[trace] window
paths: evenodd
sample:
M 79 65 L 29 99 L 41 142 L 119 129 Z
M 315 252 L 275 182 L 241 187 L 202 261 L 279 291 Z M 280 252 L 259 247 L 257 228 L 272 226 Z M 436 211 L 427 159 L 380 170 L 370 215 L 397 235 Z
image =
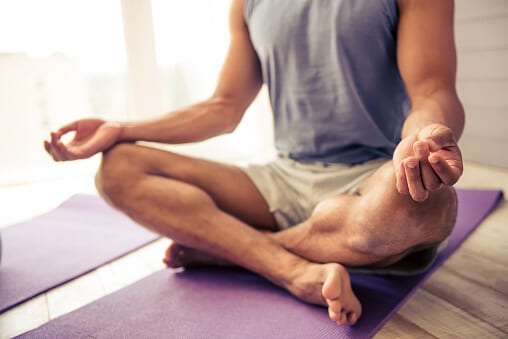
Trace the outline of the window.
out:
M 43 150 L 42 141 L 52 129 L 58 128 L 61 124 L 86 116 L 96 116 L 108 119 L 119 119 L 126 110 L 125 53 L 120 2 L 96 0 L 78 1 L 54 0 L 5 0 L 0 2 L 0 118 L 0 152 L 1 158 L 0 183 L 30 180 L 34 175 L 39 176 L 46 174 L 60 175 L 62 170 L 71 167 L 73 172 L 80 171 L 85 168 L 95 166 L 96 161 L 76 163 L 56 166 Z

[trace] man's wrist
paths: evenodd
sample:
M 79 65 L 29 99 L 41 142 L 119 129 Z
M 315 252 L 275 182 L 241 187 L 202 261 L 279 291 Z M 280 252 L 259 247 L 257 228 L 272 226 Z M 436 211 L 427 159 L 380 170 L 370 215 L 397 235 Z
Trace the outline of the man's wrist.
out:
M 119 128 L 120 131 L 117 138 L 116 143 L 124 141 L 134 141 L 131 129 L 131 123 L 121 122 L 112 122 L 115 126 Z

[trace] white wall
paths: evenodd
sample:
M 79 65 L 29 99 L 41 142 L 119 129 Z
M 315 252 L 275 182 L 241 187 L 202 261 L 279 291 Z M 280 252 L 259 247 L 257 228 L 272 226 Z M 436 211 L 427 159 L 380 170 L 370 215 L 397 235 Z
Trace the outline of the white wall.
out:
M 458 54 L 458 69 L 457 86 L 459 95 L 464 105 L 466 113 L 466 127 L 462 138 L 460 142 L 465 159 L 497 166 L 508 167 L 508 16 L 508 0 L 456 0 L 455 31 Z

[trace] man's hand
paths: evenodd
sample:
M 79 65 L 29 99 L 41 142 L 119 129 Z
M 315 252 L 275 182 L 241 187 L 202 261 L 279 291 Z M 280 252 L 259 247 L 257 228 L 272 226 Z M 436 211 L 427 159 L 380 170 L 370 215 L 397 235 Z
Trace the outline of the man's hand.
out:
M 450 186 L 457 182 L 463 171 L 463 166 L 461 153 L 451 129 L 441 124 L 434 124 L 426 126 L 418 135 L 409 136 L 403 139 L 396 148 L 394 154 L 393 159 L 397 180 L 397 190 L 402 194 L 410 194 L 413 200 L 420 202 L 427 199 L 430 192 L 440 189 L 443 184 Z
M 60 161 L 82 159 L 90 157 L 99 152 L 106 150 L 118 141 L 122 129 L 119 124 L 107 122 L 99 119 L 83 119 L 71 123 L 62 127 L 55 132 L 51 132 L 50 140 L 44 140 L 44 146 L 47 152 L 52 156 L 55 161 Z M 61 137 L 70 132 L 76 132 L 73 138 L 69 143 L 65 144 L 62 142 Z

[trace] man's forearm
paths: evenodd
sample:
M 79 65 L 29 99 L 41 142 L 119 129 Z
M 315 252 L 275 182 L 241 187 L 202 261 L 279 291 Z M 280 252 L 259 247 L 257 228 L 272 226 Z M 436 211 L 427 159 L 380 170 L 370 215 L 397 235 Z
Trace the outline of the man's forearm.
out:
M 237 112 L 232 104 L 226 100 L 217 98 L 210 99 L 188 107 L 171 112 L 159 118 L 145 121 L 121 123 L 122 130 L 119 141 L 146 141 L 175 144 L 202 141 L 218 135 L 230 132 L 235 128 L 239 121 L 243 112 Z
M 402 131 L 402 138 L 412 135 L 416 135 L 426 126 L 436 123 L 444 125 L 450 128 L 453 132 L 456 139 L 460 139 L 464 126 L 464 110 L 456 94 L 448 90 L 439 90 L 428 96 L 414 99 L 412 110 L 405 122 Z

